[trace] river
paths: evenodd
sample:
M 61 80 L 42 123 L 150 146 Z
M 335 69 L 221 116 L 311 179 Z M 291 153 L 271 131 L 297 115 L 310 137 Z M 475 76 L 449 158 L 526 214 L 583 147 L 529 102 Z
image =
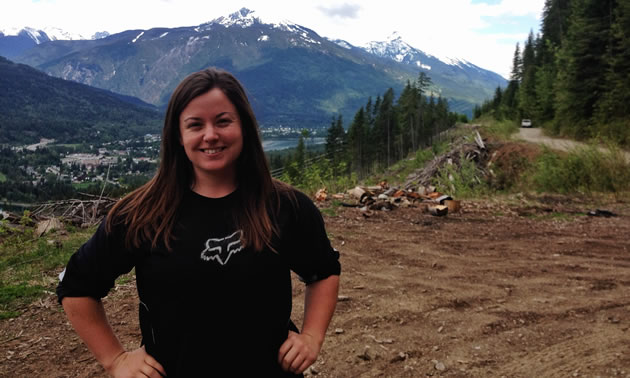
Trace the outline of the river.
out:
M 263 140 L 263 149 L 266 151 L 282 150 L 284 149 L 296 147 L 299 141 L 299 137 L 294 137 L 290 138 L 270 138 Z M 315 137 L 313 138 L 308 138 L 306 141 L 307 146 L 325 143 L 325 137 Z

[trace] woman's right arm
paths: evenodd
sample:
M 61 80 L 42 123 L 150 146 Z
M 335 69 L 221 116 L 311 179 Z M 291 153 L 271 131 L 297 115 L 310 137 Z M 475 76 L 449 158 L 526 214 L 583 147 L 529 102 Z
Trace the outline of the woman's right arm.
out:
M 141 347 L 131 352 L 126 352 L 118 339 L 115 335 L 107 319 L 102 302 L 91 297 L 65 297 L 62 301 L 63 307 L 70 322 L 80 337 L 95 357 L 108 373 L 114 377 L 153 377 L 158 378 L 166 375 L 162 366 Z

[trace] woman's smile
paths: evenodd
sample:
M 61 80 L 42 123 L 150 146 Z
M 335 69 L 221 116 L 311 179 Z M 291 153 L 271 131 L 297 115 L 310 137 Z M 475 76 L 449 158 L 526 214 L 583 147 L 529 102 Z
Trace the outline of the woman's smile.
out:
M 210 180 L 216 183 L 220 181 L 227 183 L 235 183 L 236 171 L 236 164 L 243 147 L 242 125 L 237 109 L 220 89 L 214 88 L 190 101 L 180 115 L 180 141 L 193 167 L 196 182 Z

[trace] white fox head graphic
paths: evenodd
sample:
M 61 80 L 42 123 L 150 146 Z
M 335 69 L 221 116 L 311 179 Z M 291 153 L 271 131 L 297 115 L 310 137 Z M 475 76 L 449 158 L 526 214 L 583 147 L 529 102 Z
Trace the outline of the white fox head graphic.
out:
M 205 244 L 206 248 L 201 253 L 200 258 L 205 261 L 215 260 L 222 265 L 226 264 L 232 255 L 237 253 L 243 249 L 241 242 L 242 231 L 239 230 L 226 237 L 218 239 L 216 238 L 211 238 L 207 240 Z

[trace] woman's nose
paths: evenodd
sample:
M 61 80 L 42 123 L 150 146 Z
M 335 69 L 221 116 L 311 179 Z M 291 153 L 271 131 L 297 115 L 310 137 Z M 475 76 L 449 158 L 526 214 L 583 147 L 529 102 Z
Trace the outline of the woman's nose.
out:
M 218 135 L 214 126 L 212 125 L 207 125 L 204 130 L 204 134 L 203 137 L 204 141 L 209 141 L 217 139 Z

